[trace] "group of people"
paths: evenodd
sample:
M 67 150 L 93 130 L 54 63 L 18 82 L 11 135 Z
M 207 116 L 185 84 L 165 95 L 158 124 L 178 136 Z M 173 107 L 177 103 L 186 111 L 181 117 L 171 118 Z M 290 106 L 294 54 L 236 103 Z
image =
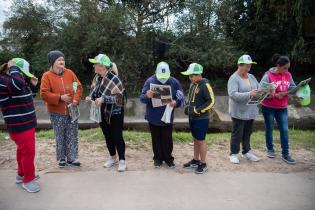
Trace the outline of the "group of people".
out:
M 193 153 L 193 158 L 183 165 L 184 168 L 193 168 L 199 175 L 209 170 L 206 163 L 207 145 L 205 141 L 209 122 L 209 113 L 215 102 L 213 90 L 208 80 L 202 77 L 203 71 L 202 65 L 195 63 L 190 64 L 187 70 L 181 73 L 189 77 L 191 82 L 186 100 L 184 92 L 178 80 L 171 76 L 169 65 L 165 62 L 159 62 L 154 74 L 147 79 L 140 94 L 140 101 L 146 105 L 145 118 L 148 122 L 151 133 L 154 167 L 160 168 L 164 162 L 169 168 L 174 168 L 173 145 L 172 135 L 174 119 L 174 108 L 185 107 L 184 111 L 188 118 L 194 146 Z M 0 105 L 4 120 L 11 139 L 17 144 L 16 156 L 18 167 L 16 183 L 22 183 L 22 187 L 28 192 L 38 192 L 40 189 L 34 167 L 36 118 L 33 97 L 38 91 L 38 79 L 29 70 L 29 63 L 23 58 L 13 58 L 6 64 L 1 66 L 0 75 Z M 56 143 L 56 158 L 60 168 L 68 166 L 79 167 L 81 164 L 78 157 L 78 120 L 72 120 L 69 111 L 69 105 L 78 106 L 81 100 L 83 91 L 81 83 L 73 71 L 65 67 L 65 57 L 62 52 L 55 50 L 48 53 L 48 60 L 49 68 L 42 76 L 39 90 L 41 99 L 45 102 L 54 131 Z M 108 168 L 118 165 L 118 171 L 122 172 L 127 169 L 125 158 L 125 143 L 123 137 L 124 111 L 124 105 L 126 101 L 126 91 L 119 76 L 117 67 L 106 54 L 100 54 L 88 61 L 93 64 L 95 76 L 92 81 L 90 94 L 84 100 L 93 102 L 101 109 L 101 121 L 99 125 L 104 135 L 109 155 L 104 167 Z M 240 163 L 238 156 L 241 142 L 243 157 L 251 161 L 259 161 L 259 158 L 251 150 L 250 141 L 254 120 L 258 113 L 257 105 L 246 106 L 248 100 L 256 95 L 259 85 L 254 75 L 248 73 L 254 63 L 249 55 L 242 55 L 238 61 L 238 68 L 231 76 L 228 82 L 229 110 L 233 122 L 232 129 L 230 151 L 230 162 L 235 163 Z M 289 71 L 290 61 L 288 57 L 277 55 L 274 59 L 274 67 L 267 71 L 261 81 L 276 84 L 276 90 L 262 101 L 262 110 L 265 121 L 267 156 L 272 158 L 276 156 L 273 145 L 273 138 L 272 133 L 275 118 L 280 131 L 282 152 L 282 159 L 290 164 L 296 163 L 289 154 L 288 133 L 288 96 L 282 93 L 296 86 Z M 151 102 L 156 93 L 149 87 L 153 84 L 170 86 L 171 100 L 167 105 L 155 107 Z M 168 114 L 168 120 L 164 119 Z

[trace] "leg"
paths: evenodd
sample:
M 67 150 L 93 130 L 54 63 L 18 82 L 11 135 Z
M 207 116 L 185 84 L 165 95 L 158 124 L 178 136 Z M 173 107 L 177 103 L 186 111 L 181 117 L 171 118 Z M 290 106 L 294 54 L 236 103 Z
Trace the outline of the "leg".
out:
M 115 145 L 112 139 L 110 128 L 110 126 L 106 121 L 105 123 L 104 118 L 100 124 L 100 126 L 102 130 L 103 134 L 105 138 L 106 143 L 108 151 L 109 151 L 110 156 L 115 157 L 116 153 Z
M 165 162 L 169 162 L 174 161 L 174 157 L 172 156 L 173 146 L 173 142 L 172 135 L 173 125 L 171 124 L 172 125 L 165 126 L 161 128 L 161 136 L 160 145 L 162 153 L 162 157 Z
M 72 123 L 70 117 L 67 117 L 66 121 L 67 121 L 65 125 L 66 127 L 65 138 L 66 136 L 66 149 L 67 161 L 72 162 L 78 159 L 78 122 L 76 121 Z
M 65 135 L 65 131 L 66 133 L 65 126 L 65 116 L 51 114 L 50 117 L 51 121 L 53 126 L 56 144 L 56 157 L 57 161 L 64 160 L 65 160 L 66 156 L 66 152 Z
M 117 150 L 119 158 L 119 160 L 125 160 L 125 143 L 123 137 L 123 131 L 124 115 L 122 111 L 122 114 L 118 114 L 114 115 L 111 117 L 111 121 L 110 128 L 111 134 L 110 134 L 113 140 L 115 145 L 115 149 Z
M 253 126 L 254 120 L 245 120 L 244 123 L 242 143 L 242 153 L 244 154 L 248 153 L 251 149 L 250 142 L 250 137 L 252 133 L 253 129 Z
M 201 163 L 206 163 L 207 148 L 207 144 L 206 144 L 205 140 L 198 140 L 198 145 L 199 149 L 200 159 Z
M 244 133 L 244 124 L 245 124 L 243 120 L 235 119 L 237 118 L 232 118 L 232 131 L 231 135 L 230 150 L 230 155 L 234 154 L 238 154 L 240 150 L 240 143 L 242 140 Z
M 160 150 L 159 146 L 159 142 L 161 138 L 161 134 L 159 126 L 154 125 L 150 123 L 149 123 L 151 134 L 152 142 L 152 146 L 154 157 L 153 155 L 153 160 L 161 161 L 164 159 L 162 159 Z
M 263 106 L 262 107 L 262 111 L 264 118 L 265 128 L 266 146 L 268 151 L 270 151 L 274 152 L 273 143 L 273 136 L 272 132 L 273 132 L 274 119 L 275 113 L 275 109 L 270 108 Z
M 275 116 L 280 133 L 280 137 L 282 152 L 282 156 L 285 157 L 289 155 L 288 132 L 288 112 L 287 108 L 283 109 L 280 109 L 276 111 L 276 115 Z
M 194 160 L 198 160 L 199 162 L 200 158 L 200 151 L 199 147 L 198 140 L 194 139 Z

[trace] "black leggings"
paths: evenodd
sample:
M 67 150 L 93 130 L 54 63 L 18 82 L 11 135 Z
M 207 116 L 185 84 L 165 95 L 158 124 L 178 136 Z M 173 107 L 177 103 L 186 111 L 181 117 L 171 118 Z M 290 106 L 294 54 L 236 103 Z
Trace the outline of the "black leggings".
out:
M 103 118 L 101 123 L 99 124 L 105 137 L 107 147 L 110 154 L 110 156 L 112 156 L 116 155 L 116 150 L 117 150 L 119 158 L 119 160 L 125 160 L 125 143 L 123 137 L 123 133 L 124 115 L 124 111 L 122 110 L 121 114 L 115 114 L 111 116 L 110 120 L 110 124 L 107 123 L 104 118 Z

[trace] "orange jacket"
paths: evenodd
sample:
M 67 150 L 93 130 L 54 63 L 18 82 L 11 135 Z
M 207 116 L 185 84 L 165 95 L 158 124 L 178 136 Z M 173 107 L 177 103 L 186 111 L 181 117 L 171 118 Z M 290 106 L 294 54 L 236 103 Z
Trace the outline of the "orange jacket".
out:
M 59 114 L 68 115 L 68 110 L 66 102 L 60 100 L 61 95 L 70 94 L 73 98 L 73 100 L 80 101 L 82 96 L 82 86 L 80 82 L 74 73 L 69 69 L 65 68 L 63 75 L 58 75 L 49 70 L 44 73 L 41 80 L 40 92 L 40 96 L 46 103 L 47 111 L 50 113 L 55 113 Z M 77 82 L 77 89 L 76 93 L 74 93 L 73 82 Z

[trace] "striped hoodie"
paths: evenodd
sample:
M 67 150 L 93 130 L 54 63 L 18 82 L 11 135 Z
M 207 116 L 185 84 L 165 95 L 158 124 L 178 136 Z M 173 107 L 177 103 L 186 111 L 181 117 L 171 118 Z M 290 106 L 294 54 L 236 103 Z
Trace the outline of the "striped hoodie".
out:
M 36 127 L 36 119 L 35 110 L 33 102 L 33 95 L 31 90 L 29 86 L 25 80 L 22 73 L 16 66 L 11 66 L 7 71 L 7 73 L 0 73 L 0 107 L 8 132 L 13 133 L 22 132 Z

